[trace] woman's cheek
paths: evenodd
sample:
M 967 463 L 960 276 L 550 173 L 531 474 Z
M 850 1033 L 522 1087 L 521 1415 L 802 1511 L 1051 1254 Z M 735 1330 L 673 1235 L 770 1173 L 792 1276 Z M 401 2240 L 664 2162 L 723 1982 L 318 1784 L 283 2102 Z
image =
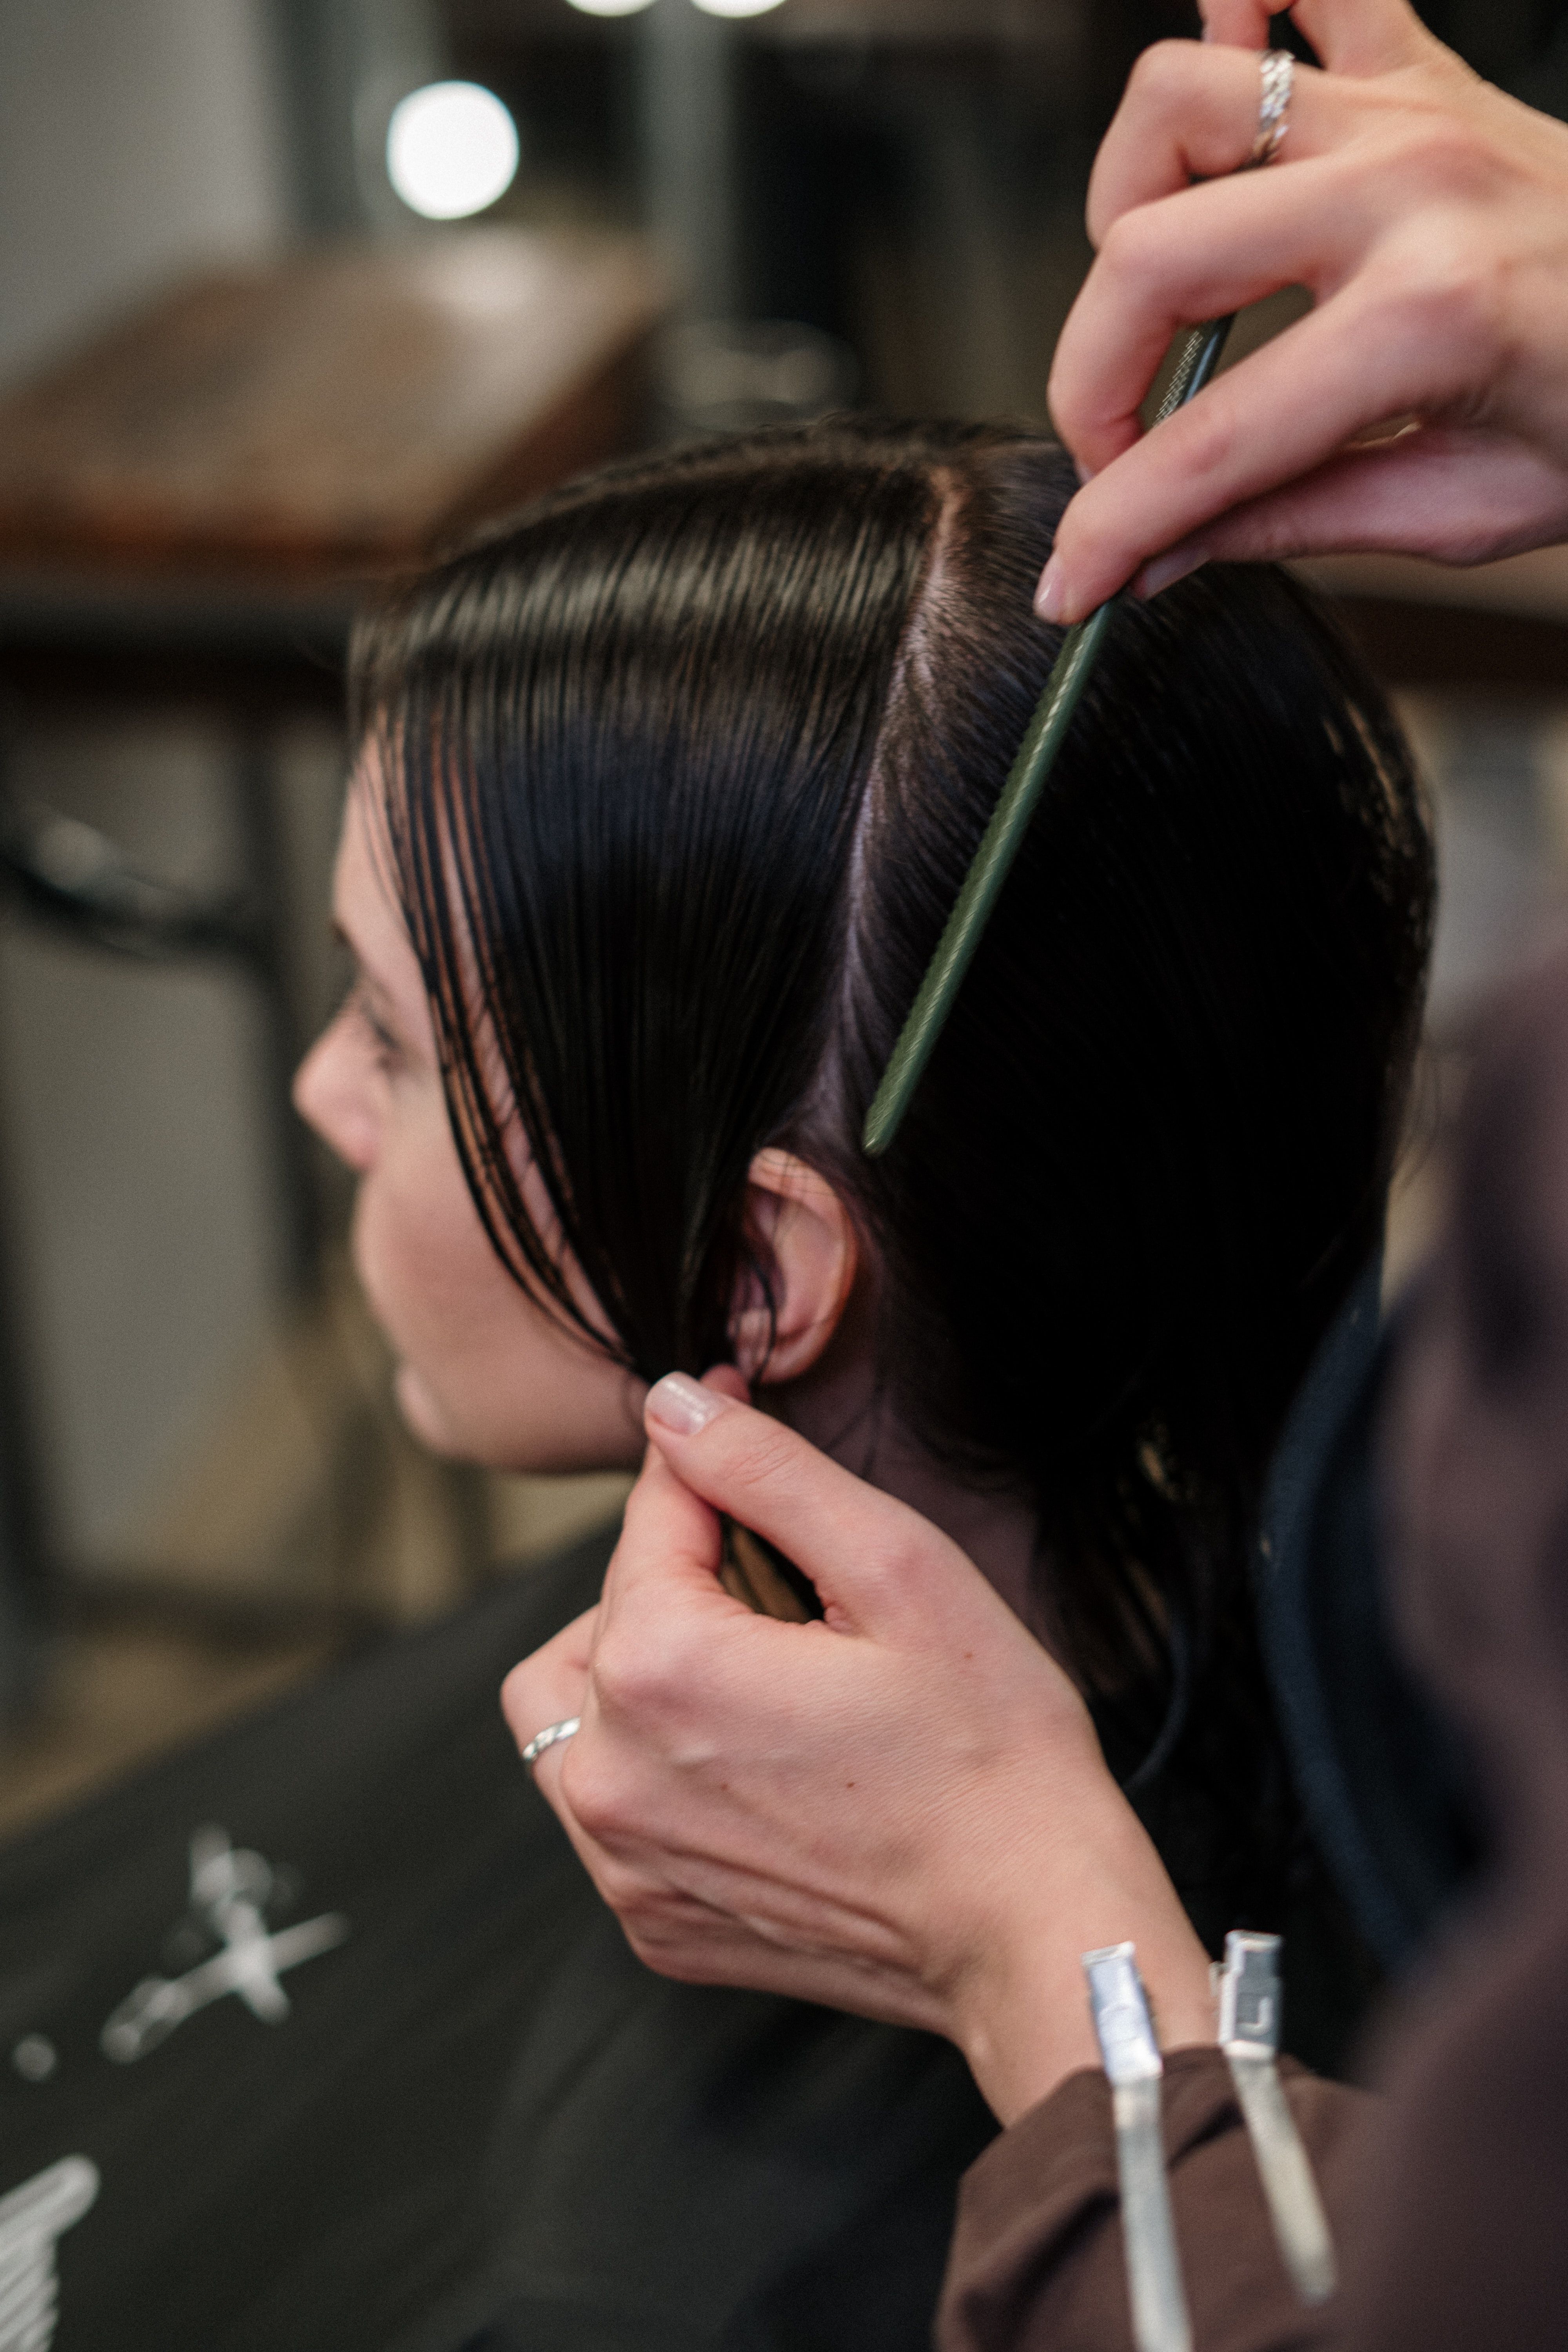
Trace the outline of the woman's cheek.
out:
M 462 1276 L 462 1260 L 473 1258 L 473 1239 L 489 1250 L 458 1170 L 455 1190 L 430 1163 L 432 1154 L 385 1154 L 361 1185 L 355 1205 L 352 1247 L 355 1268 L 375 1319 L 400 1358 L 426 1364 L 465 1328 L 468 1306 Z

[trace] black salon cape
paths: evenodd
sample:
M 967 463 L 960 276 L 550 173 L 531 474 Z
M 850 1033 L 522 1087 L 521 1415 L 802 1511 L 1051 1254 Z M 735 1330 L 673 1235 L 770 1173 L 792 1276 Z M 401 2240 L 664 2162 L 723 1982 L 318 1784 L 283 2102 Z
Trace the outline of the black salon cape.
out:
M 270 1711 L 177 1756 L 0 1853 L 0 2200 L 68 2157 L 87 2157 L 101 2179 L 95 2203 L 58 2236 L 58 2352 L 915 2352 L 927 2345 L 960 2175 L 995 2128 L 956 2053 L 941 2042 L 779 1999 L 668 1984 L 637 1963 L 521 1765 L 496 1704 L 505 1670 L 596 1598 L 612 1538 L 605 1535 L 429 1631 L 395 1640 Z M 209 1823 L 290 1873 L 268 1927 L 342 1912 L 348 1938 L 283 1976 L 292 2011 L 279 2025 L 258 2021 L 232 1994 L 200 2011 L 133 2063 L 114 2063 L 100 2048 L 103 2023 L 141 1979 L 189 1965 L 194 1946 L 168 1940 L 186 1905 L 189 1837 Z M 23 2080 L 10 2053 L 43 2040 L 58 2056 L 45 2080 Z

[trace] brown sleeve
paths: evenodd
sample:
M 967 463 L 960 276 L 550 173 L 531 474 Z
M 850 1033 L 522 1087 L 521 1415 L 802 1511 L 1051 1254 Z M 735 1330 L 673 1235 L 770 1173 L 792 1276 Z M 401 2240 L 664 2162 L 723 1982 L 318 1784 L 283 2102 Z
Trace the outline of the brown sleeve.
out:
M 1076 2074 L 990 2147 L 965 2176 L 937 2327 L 940 2352 L 1132 2352 L 1109 2087 L 1102 2073 Z M 1332 2344 L 1334 2301 L 1313 2314 L 1302 2310 L 1280 2263 L 1249 2143 L 1219 2052 L 1188 2047 L 1166 2058 L 1163 2124 L 1177 2239 L 1196 2341 L 1204 2352 L 1289 2352 Z M 1327 2083 L 1286 2060 L 1280 2072 L 1335 2233 L 1353 2193 L 1354 2146 L 1368 2102 L 1366 2095 Z

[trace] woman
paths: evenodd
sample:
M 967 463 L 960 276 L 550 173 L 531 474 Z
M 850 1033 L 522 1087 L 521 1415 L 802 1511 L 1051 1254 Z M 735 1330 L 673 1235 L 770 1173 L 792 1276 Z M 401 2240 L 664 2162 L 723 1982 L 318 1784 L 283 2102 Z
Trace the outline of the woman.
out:
M 362 1174 L 355 1255 L 398 1355 L 404 1411 L 434 1444 L 515 1468 L 634 1462 L 647 1382 L 731 1361 L 780 1417 L 948 1529 L 993 1583 L 986 1640 L 1022 1643 L 1099 1830 L 1084 1900 L 1134 1886 L 1171 1960 L 1170 2024 L 1207 2014 L 1201 1930 L 1287 1917 L 1299 1942 L 1339 1932 L 1290 1809 L 1253 1654 L 1244 1579 L 1248 1519 L 1271 1441 L 1302 1364 L 1377 1236 L 1419 999 L 1430 909 L 1430 857 L 1407 760 L 1384 707 L 1306 598 L 1272 572 L 1215 574 L 1124 619 L 897 1151 L 869 1168 L 854 1149 L 862 1112 L 1056 648 L 1027 601 L 1072 478 L 1051 445 L 1021 430 L 841 425 L 691 451 L 576 486 L 415 585 L 362 634 L 354 668 L 361 761 L 338 877 L 338 918 L 361 960 L 360 987 L 300 1074 L 300 1108 Z M 953 2029 L 932 1987 L 891 1990 L 864 1954 L 814 1996 L 901 2022 Z M 611 1751 L 591 1723 L 542 1775 L 577 1837 L 605 1806 Z M 830 1677 L 840 1652 L 828 1627 L 756 1627 Z M 644 1625 L 622 1676 L 657 1670 L 658 1627 Z M 1326 2053 L 1346 2021 L 1326 2007 L 1308 2042 Z M 595 1638 L 587 1621 L 563 1635 L 556 1667 Z M 774 1746 L 772 1801 L 787 1807 L 787 1754 Z M 1130 1783 L 1170 1874 L 1116 1785 Z

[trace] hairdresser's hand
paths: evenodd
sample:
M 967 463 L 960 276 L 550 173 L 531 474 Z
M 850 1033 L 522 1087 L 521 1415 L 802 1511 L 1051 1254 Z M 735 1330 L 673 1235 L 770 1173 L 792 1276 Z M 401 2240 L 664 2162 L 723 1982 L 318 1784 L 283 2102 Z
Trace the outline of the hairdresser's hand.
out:
M 1285 144 L 1269 168 L 1235 175 L 1255 136 L 1268 11 L 1261 0 L 1202 0 L 1208 43 L 1163 42 L 1142 58 L 1095 165 L 1088 213 L 1097 257 L 1059 342 L 1048 394 L 1058 429 L 1091 481 L 1067 509 L 1040 596 L 1048 618 L 1076 620 L 1136 573 L 1149 593 L 1205 560 L 1354 550 L 1407 551 L 1462 564 L 1568 538 L 1568 129 L 1489 87 L 1423 29 L 1405 0 L 1300 0 L 1293 13 L 1327 69 L 1298 68 Z M 1310 289 L 1315 309 L 1142 438 L 1137 413 L 1175 330 L 1296 284 Z M 1352 441 L 1410 417 L 1420 421 L 1380 447 L 1347 449 Z
M 1097 2063 L 1079 1960 L 1084 1949 L 1133 1937 L 1168 2043 L 1213 2038 L 1205 1961 L 1152 1848 L 1105 1769 L 1087 1712 L 1068 1680 L 955 1547 L 925 1521 L 724 1392 L 735 1375 L 660 1383 L 649 1396 L 650 1448 L 599 1607 L 511 1674 L 502 1701 L 520 1745 L 547 1722 L 580 1713 L 580 1733 L 540 1759 L 538 1781 L 640 1957 L 662 1974 L 779 1991 L 949 2035 L 963 2049 L 994 2109 L 1011 2121 L 1078 2066 Z M 753 1615 L 718 1585 L 719 1527 L 712 1503 L 775 1540 L 814 1577 L 828 1610 L 826 1623 L 785 1626 Z

